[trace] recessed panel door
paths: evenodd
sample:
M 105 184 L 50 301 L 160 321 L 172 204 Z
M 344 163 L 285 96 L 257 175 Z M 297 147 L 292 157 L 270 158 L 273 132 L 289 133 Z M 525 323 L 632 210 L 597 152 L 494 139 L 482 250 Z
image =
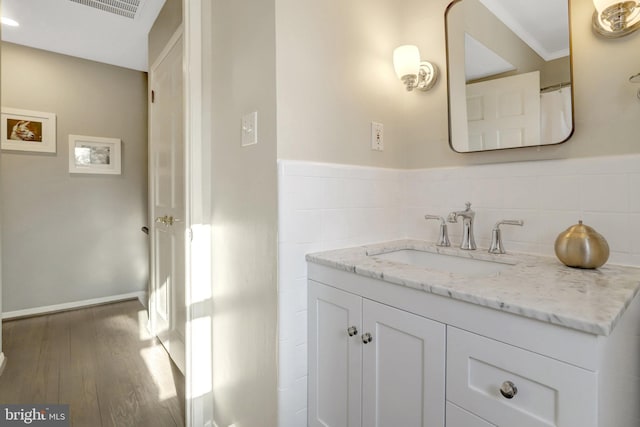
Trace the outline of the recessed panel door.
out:
M 362 425 L 376 427 L 439 427 L 444 425 L 445 413 L 445 325 L 389 306 L 363 299 L 363 344 L 363 402 Z
M 313 427 L 361 427 L 361 353 L 362 343 L 360 335 L 362 310 L 362 298 L 356 295 L 310 281 L 308 293 L 309 333 L 308 356 L 309 366 L 308 391 L 308 426 Z
M 149 159 L 150 175 L 150 205 L 152 228 L 151 238 L 152 278 L 150 301 L 150 313 L 151 327 L 181 371 L 185 372 L 185 339 L 186 317 L 185 292 L 185 204 L 183 106 L 183 39 L 181 35 L 172 39 L 152 68 L 150 76 L 151 100 L 149 113 L 150 119 Z
M 497 149 L 536 145 L 540 145 L 540 88 L 539 71 L 470 84 L 466 85 L 469 148 L 473 151 L 491 149 Z

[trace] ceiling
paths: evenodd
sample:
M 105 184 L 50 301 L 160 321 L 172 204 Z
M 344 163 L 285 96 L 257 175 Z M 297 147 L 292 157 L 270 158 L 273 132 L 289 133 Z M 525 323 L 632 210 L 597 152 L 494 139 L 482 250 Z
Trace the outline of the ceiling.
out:
M 2 14 L 19 22 L 21 27 L 2 26 L 2 40 L 32 47 L 147 72 L 147 34 L 166 0 L 2 0 Z M 568 55 L 569 50 L 567 1 L 551 0 L 479 0 L 546 61 Z M 86 4 L 102 5 L 106 8 L 111 4 L 121 4 L 126 7 L 137 6 L 137 11 L 133 19 L 85 5 Z
M 465 76 L 467 82 L 515 70 L 516 67 L 470 35 L 465 32 Z
M 141 71 L 148 71 L 147 50 L 147 39 L 148 33 L 166 0 L 2 0 L 2 15 L 20 22 L 20 27 L 2 26 L 2 40 L 18 44 Z
M 486 7 L 546 61 L 564 57 L 569 55 L 569 24 L 568 1 L 558 0 L 480 0 Z
M 551 0 L 538 0 L 534 2 L 527 0 L 478 0 L 482 4 L 543 59 L 548 61 L 569 56 L 569 24 L 568 5 L 567 1 Z M 496 53 L 490 48 L 465 32 L 465 74 L 467 82 L 496 75 L 509 71 L 515 70 L 514 66 Z

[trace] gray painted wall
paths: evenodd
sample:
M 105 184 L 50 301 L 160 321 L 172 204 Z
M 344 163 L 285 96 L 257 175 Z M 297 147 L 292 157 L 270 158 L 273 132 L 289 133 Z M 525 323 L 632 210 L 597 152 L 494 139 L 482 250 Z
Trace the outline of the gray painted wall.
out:
M 430 132 L 428 128 L 415 126 L 416 136 L 408 150 L 407 167 L 412 168 L 452 166 L 461 166 L 473 164 L 587 157 L 632 154 L 640 152 L 637 136 L 640 132 L 640 104 L 635 96 L 638 86 L 629 83 L 627 78 L 640 70 L 640 56 L 636 54 L 640 48 L 640 38 L 637 33 L 615 40 L 605 39 L 593 33 L 591 21 L 594 8 L 592 0 L 570 0 L 571 38 L 573 50 L 573 87 L 575 114 L 575 132 L 568 142 L 558 145 L 462 154 L 456 153 L 449 148 L 446 122 L 439 124 L 429 123 L 436 132 Z M 446 110 L 446 79 L 442 79 L 443 86 L 434 94 L 440 101 L 438 107 Z M 445 46 L 434 46 L 434 52 L 440 51 L 442 62 L 445 58 Z M 433 27 L 429 32 L 439 32 L 441 28 Z M 442 0 L 442 9 L 448 0 Z
M 148 253 L 146 237 L 139 228 L 147 223 L 147 130 L 146 73 L 121 68 L 7 43 L 2 43 L 2 106 L 57 113 L 57 155 L 10 151 L 3 152 L 0 165 L 1 174 L 3 278 L 3 311 L 11 311 L 141 291 L 145 290 L 148 277 Z M 68 170 L 68 134 L 122 138 L 122 175 L 69 175 Z
M 2 238 L 2 212 L 3 200 L 0 192 L 0 313 L 2 306 L 2 295 L 3 291 L 2 282 L 2 244 L 1 246 Z M 0 315 L 0 355 L 2 355 L 2 319 Z M 0 169 L 0 188 L 2 188 L 2 169 Z M 2 62 L 2 49 L 0 49 L 0 65 Z M 2 79 L 2 72 L 0 66 L 0 82 Z M 0 150 L 0 165 L 2 158 L 2 154 Z M 1 98 L 2 90 L 0 87 L 0 100 Z M 1 34 L 1 28 L 0 31 Z
M 213 294 L 214 313 L 213 338 L 214 415 L 217 425 L 257 426 L 272 427 L 277 426 L 277 216 L 275 6 L 273 1 L 251 0 L 213 0 L 211 8 L 211 58 L 205 66 L 213 69 L 203 75 L 211 79 L 212 109 L 211 120 L 212 152 Z M 252 111 L 258 111 L 258 144 L 241 148 L 241 116 Z
M 444 12 L 451 0 L 410 0 L 378 2 L 346 2 L 330 0 L 299 8 L 298 0 L 277 0 L 278 107 L 278 158 L 413 169 L 487 163 L 619 155 L 640 152 L 637 136 L 640 132 L 640 104 L 635 96 L 638 86 L 628 83 L 628 77 L 640 71 L 640 37 L 637 33 L 613 41 L 599 37 L 591 30 L 592 0 L 570 0 L 574 74 L 575 134 L 568 142 L 560 145 L 478 153 L 458 154 L 450 149 L 448 139 L 448 117 Z M 426 93 L 406 93 L 393 72 L 392 49 L 405 42 L 419 45 L 422 56 L 440 66 L 441 76 L 434 88 Z M 379 121 L 385 124 L 385 152 L 370 151 L 370 121 Z
M 182 4 L 182 0 L 166 0 L 160 12 L 149 33 L 148 40 L 148 62 L 150 69 L 158 57 L 183 20 Z

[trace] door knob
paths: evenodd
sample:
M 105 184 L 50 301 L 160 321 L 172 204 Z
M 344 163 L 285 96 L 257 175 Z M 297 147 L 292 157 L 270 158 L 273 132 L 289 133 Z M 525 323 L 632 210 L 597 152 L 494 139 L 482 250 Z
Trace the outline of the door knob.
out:
M 157 217 L 155 220 L 156 223 L 161 223 L 167 226 L 171 226 L 178 220 L 173 217 L 174 216 L 169 216 L 165 215 L 161 217 Z
M 362 340 L 364 344 L 367 344 L 371 342 L 373 338 L 371 334 L 370 333 L 366 333 L 362 335 Z
M 349 336 L 352 337 L 358 334 L 358 331 L 356 327 L 354 326 L 352 326 L 347 329 L 347 331 Z

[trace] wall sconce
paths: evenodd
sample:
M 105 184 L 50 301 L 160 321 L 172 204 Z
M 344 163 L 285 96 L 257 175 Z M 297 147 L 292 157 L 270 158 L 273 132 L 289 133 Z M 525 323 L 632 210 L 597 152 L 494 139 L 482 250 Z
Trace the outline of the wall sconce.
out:
M 632 75 L 629 79 L 629 81 L 632 83 L 640 83 L 640 73 L 636 73 L 638 74 Z M 640 88 L 637 93 L 637 96 L 640 100 Z
M 393 53 L 393 61 L 395 71 L 398 77 L 406 86 L 406 91 L 411 91 L 415 89 L 426 91 L 430 89 L 435 85 L 438 75 L 438 68 L 432 63 L 425 61 L 421 61 L 418 47 L 414 45 L 404 45 L 395 49 Z
M 640 0 L 635 0 L 631 1 L 625 0 L 593 0 L 594 5 L 596 10 L 593 15 L 592 22 L 594 30 L 599 34 L 608 38 L 616 38 L 624 36 L 631 33 L 640 28 Z

